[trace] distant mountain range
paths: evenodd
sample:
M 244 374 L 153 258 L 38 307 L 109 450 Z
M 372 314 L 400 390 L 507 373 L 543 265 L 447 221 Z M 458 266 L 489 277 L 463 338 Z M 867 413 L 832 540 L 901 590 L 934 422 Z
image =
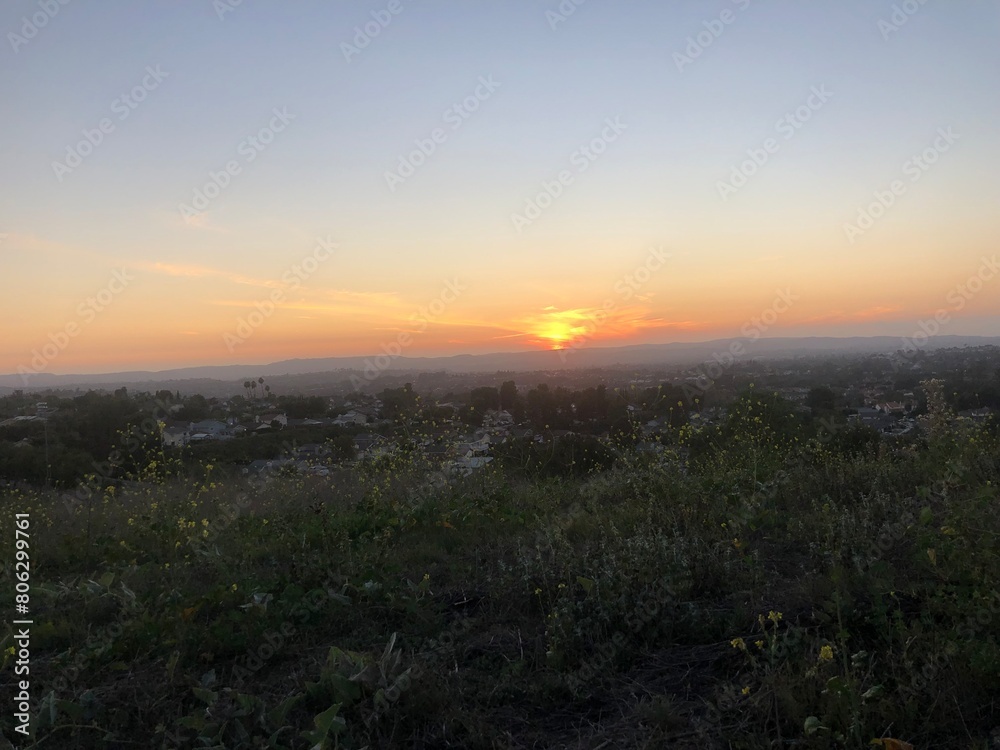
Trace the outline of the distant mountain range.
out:
M 549 350 L 436 357 L 374 356 L 366 357 L 339 357 L 285 360 L 263 365 L 225 365 L 192 367 L 158 371 L 134 371 L 98 374 L 73 374 L 57 375 L 46 373 L 0 375 L 0 393 L 14 390 L 69 389 L 80 387 L 116 388 L 123 386 L 149 390 L 162 388 L 175 389 L 179 381 L 184 381 L 186 391 L 191 391 L 192 381 L 239 383 L 236 392 L 242 389 L 242 382 L 249 378 L 328 373 L 344 381 L 353 374 L 365 380 L 364 374 L 418 372 L 491 373 L 502 371 L 536 372 L 569 369 L 659 365 L 672 366 L 711 361 L 718 356 L 728 360 L 727 351 L 743 352 L 737 359 L 802 357 L 829 354 L 857 354 L 890 353 L 903 348 L 904 340 L 898 336 L 836 338 L 830 337 L 723 339 L 704 342 L 606 347 L 585 347 L 560 351 Z M 921 349 L 932 349 L 985 346 L 1000 346 L 1000 337 L 953 336 L 941 335 L 929 339 Z

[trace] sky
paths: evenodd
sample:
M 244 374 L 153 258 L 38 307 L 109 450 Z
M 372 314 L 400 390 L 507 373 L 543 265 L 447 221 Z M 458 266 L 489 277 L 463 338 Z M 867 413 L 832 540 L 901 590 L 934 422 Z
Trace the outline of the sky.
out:
M 417 356 L 708 340 L 733 336 L 909 336 L 936 323 L 941 334 L 1000 334 L 998 247 L 1000 2 L 981 0 L 845 0 L 838 2 L 583 0 L 353 0 L 347 2 L 236 0 L 8 0 L 0 10 L 0 258 L 0 372 L 85 373 L 382 353 Z

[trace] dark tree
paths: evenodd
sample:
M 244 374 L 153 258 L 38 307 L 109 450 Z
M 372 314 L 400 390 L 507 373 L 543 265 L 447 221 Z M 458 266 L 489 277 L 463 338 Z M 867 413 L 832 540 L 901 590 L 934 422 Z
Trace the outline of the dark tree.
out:
M 819 412 L 829 412 L 834 410 L 836 405 L 836 397 L 833 391 L 828 387 L 822 386 L 812 388 L 809 392 L 805 400 L 805 405 L 812 409 L 814 413 Z
M 517 401 L 518 391 L 515 381 L 511 380 L 503 383 L 500 388 L 499 395 L 500 408 L 510 411 L 514 409 Z
M 470 405 L 473 409 L 483 412 L 493 409 L 498 409 L 500 405 L 500 395 L 497 388 L 486 386 L 473 389 L 470 395 Z

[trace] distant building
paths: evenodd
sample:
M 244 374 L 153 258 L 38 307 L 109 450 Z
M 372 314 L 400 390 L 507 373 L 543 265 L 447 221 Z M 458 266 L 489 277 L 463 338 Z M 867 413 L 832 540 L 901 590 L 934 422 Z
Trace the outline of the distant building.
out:
M 982 422 L 988 419 L 992 414 L 992 410 L 988 407 L 984 407 L 980 408 L 960 411 L 959 416 L 971 419 L 976 422 Z
M 333 419 L 333 424 L 337 426 L 357 426 L 366 424 L 369 418 L 359 410 L 355 409 Z
M 507 410 L 488 410 L 484 416 L 483 423 L 483 427 L 489 429 L 507 429 L 513 426 L 514 422 L 513 416 Z
M 172 425 L 164 428 L 161 434 L 163 447 L 182 447 L 188 444 L 190 441 L 191 434 L 187 426 L 183 425 Z
M 202 421 L 191 423 L 189 430 L 192 433 L 199 433 L 207 435 L 213 438 L 216 438 L 230 432 L 229 427 L 226 423 L 216 420 L 202 420 Z
M 354 442 L 354 446 L 359 457 L 374 454 L 383 443 L 383 439 L 380 435 L 367 433 L 361 433 L 355 436 Z

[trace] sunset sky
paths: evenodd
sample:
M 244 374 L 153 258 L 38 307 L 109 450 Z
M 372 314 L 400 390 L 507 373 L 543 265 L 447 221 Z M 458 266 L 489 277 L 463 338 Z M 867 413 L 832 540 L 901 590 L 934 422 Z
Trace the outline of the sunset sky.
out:
M 572 0 L 277 2 L 228 0 L 56 2 L 9 0 L 0 11 L 0 98 L 4 110 L 0 144 L 1 372 L 80 373 L 377 353 L 402 336 L 404 357 L 564 347 L 585 338 L 587 346 L 706 340 L 738 335 L 786 295 L 764 336 L 913 335 L 919 322 L 947 309 L 945 333 L 1000 335 L 1000 274 L 990 263 L 998 252 L 1000 136 L 1000 4 L 984 0 L 827 2 Z

